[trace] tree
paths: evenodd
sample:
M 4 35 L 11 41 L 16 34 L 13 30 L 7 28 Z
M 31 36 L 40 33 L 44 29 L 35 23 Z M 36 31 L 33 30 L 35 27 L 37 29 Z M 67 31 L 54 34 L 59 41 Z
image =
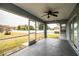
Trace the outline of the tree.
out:
M 34 30 L 34 27 L 30 25 L 31 26 L 23 25 L 19 25 L 17 28 L 17 30 L 28 30 L 29 27 L 30 30 Z
M 19 25 L 17 28 L 17 30 L 28 30 L 29 26 L 25 25 Z
M 17 28 L 19 31 L 21 29 L 19 25 Z
M 28 30 L 28 27 L 30 26 L 24 25 L 24 30 Z
M 31 30 L 34 30 L 34 27 L 33 26 L 29 26 L 30 31 Z
M 41 22 L 39 25 L 39 30 L 43 30 L 43 24 Z

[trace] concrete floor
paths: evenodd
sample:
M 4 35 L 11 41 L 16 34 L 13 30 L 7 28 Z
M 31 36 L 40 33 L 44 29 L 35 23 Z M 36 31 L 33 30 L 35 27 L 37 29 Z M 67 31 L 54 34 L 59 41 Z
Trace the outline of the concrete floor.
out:
M 29 46 L 15 53 L 10 55 L 11 56 L 76 56 L 76 53 L 75 52 L 72 48 L 68 43 L 66 40 L 52 39 L 44 39 L 37 42 L 37 43 L 31 46 Z

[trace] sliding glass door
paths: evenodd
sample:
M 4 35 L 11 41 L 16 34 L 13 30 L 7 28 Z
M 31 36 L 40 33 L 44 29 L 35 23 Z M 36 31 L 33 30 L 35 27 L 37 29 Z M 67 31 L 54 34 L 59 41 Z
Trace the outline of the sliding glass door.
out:
M 77 36 L 78 30 L 77 31 L 78 27 L 78 24 L 76 20 L 76 19 L 75 17 L 74 24 L 74 44 L 77 45 L 78 44 L 78 40 Z
M 76 47 L 77 47 L 78 41 L 78 24 L 77 19 L 78 18 L 74 17 L 71 22 L 70 25 L 70 38 L 72 42 L 75 46 Z

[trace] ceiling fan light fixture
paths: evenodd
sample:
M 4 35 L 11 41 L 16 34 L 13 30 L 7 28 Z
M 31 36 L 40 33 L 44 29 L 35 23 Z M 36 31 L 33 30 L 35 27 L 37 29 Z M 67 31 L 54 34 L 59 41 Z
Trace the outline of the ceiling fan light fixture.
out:
M 45 12 L 44 13 L 46 14 L 40 17 L 43 17 L 47 15 L 47 18 L 50 18 L 50 15 L 55 17 L 59 17 L 58 16 L 57 14 L 60 12 L 57 11 L 53 11 L 49 10 Z

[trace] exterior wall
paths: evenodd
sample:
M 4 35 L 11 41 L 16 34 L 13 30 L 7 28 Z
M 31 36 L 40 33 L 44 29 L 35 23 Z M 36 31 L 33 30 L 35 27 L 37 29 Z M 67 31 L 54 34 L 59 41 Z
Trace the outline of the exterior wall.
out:
M 77 27 L 77 31 L 78 31 L 77 34 L 78 36 L 77 36 L 77 39 L 79 39 L 79 4 L 78 3 L 74 10 L 73 11 L 72 14 L 70 15 L 70 17 L 69 17 L 69 21 L 67 22 L 67 28 L 66 29 L 67 31 L 66 30 L 67 40 L 69 41 L 70 44 L 79 56 L 79 42 L 77 43 L 77 48 L 74 46 L 74 44 L 71 42 L 71 40 L 70 40 L 70 23 L 75 16 L 76 18 L 75 20 L 77 21 L 78 27 Z M 78 41 L 79 41 L 79 40 Z

